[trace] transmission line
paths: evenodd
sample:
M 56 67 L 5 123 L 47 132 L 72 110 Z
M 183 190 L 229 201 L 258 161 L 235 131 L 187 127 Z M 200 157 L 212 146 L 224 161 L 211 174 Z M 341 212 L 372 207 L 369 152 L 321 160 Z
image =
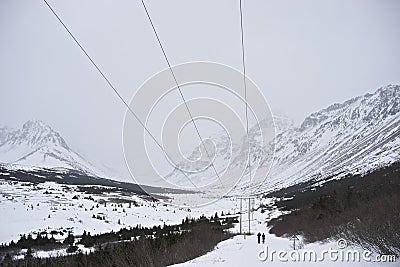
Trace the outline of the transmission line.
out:
M 246 74 L 245 53 L 244 34 L 243 19 L 242 0 L 239 0 L 240 21 L 241 39 L 242 62 L 243 72 L 244 95 L 245 105 L 246 128 L 247 140 L 248 141 L 249 157 L 248 166 L 250 179 L 249 184 L 250 187 L 251 177 L 252 179 L 251 165 L 250 160 L 251 162 L 251 146 L 249 138 L 249 124 L 248 113 L 247 92 Z
M 197 126 L 194 120 L 191 112 L 189 108 L 186 100 L 183 94 L 171 65 L 164 48 L 158 34 L 155 26 L 152 20 L 149 12 L 144 1 L 145 0 L 141 0 L 144 9 L 150 24 L 152 28 L 159 45 L 162 51 L 164 57 L 172 76 L 177 87 L 180 95 L 183 101 L 191 120 L 202 145 L 207 155 L 207 156 L 211 163 L 211 165 L 215 172 L 223 188 L 224 188 L 224 186 L 218 173 L 213 163 L 206 147 L 201 136 Z
M 87 52 L 85 48 L 84 48 L 73 34 L 60 17 L 46 0 L 43 0 L 46 5 L 61 24 L 81 50 L 89 60 L 102 77 L 117 96 L 126 107 L 129 111 L 139 123 L 150 136 L 157 145 L 169 159 L 168 154 L 150 131 L 136 114 L 127 103 L 121 95 L 116 88 L 107 77 L 94 61 L 91 56 Z M 199 189 L 188 176 L 184 171 L 179 168 L 177 168 L 188 180 L 188 181 L 198 189 Z

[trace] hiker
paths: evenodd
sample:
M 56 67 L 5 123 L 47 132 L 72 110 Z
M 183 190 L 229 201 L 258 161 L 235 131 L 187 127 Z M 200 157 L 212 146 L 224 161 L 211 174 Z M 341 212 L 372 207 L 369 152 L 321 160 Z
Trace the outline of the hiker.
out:
M 265 234 L 263 232 L 262 237 L 262 242 L 264 245 L 265 241 Z
M 258 244 L 260 244 L 261 233 L 259 232 L 257 235 Z

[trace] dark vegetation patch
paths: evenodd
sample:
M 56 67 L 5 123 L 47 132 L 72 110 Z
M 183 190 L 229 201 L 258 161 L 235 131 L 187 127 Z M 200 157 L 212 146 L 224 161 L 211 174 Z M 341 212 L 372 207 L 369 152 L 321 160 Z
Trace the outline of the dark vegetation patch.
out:
M 61 184 L 88 186 L 102 186 L 111 187 L 114 193 L 115 192 L 134 193 L 143 197 L 152 199 L 147 192 L 154 194 L 169 193 L 179 194 L 182 193 L 193 193 L 192 191 L 164 188 L 160 188 L 148 186 L 141 186 L 133 183 L 121 182 L 99 177 L 95 177 L 79 171 L 68 169 L 45 169 L 47 168 L 39 169 L 40 168 L 29 170 L 8 169 L 4 166 L 0 165 L 0 179 L 8 181 L 17 181 L 26 183 L 27 182 L 37 185 L 44 182 L 55 182 Z M 96 188 L 94 190 L 99 193 L 105 192 L 104 187 L 102 192 L 98 191 Z
M 156 226 L 149 228 L 138 226 L 127 228 L 123 228 L 119 231 L 93 235 L 87 232 L 80 236 L 68 235 L 63 242 L 63 247 L 68 246 L 67 252 L 76 254 L 41 259 L 32 257 L 32 247 L 29 247 L 24 260 L 12 260 L 12 256 L 8 253 L 2 255 L 2 260 L 0 266 L 85 266 L 122 266 L 165 266 L 183 262 L 200 256 L 210 251 L 221 241 L 231 238 L 233 235 L 225 230 L 233 226 L 234 218 L 226 219 L 221 219 L 216 215 L 209 218 L 202 216 L 197 219 L 184 219 L 180 225 L 170 225 Z M 77 251 L 79 244 L 89 247 L 94 247 L 95 251 L 88 254 L 84 254 Z
M 278 207 L 284 210 L 290 210 L 291 213 L 284 215 L 270 221 L 271 232 L 279 236 L 289 236 L 295 234 L 302 234 L 308 242 L 322 241 L 334 237 L 340 237 L 359 245 L 383 253 L 400 254 L 400 163 L 395 163 L 388 167 L 373 171 L 364 175 L 348 176 L 339 180 L 330 180 L 321 186 L 314 186 L 316 181 L 301 184 L 268 194 L 269 197 L 292 198 L 277 202 Z
M 30 249 L 35 248 L 45 250 L 50 250 L 63 247 L 61 242 L 55 240 L 52 232 L 50 235 L 46 232 L 42 232 L 37 234 L 35 238 L 31 234 L 25 235 L 21 235 L 20 239 L 16 242 L 12 241 L 7 244 L 0 244 L 0 255 L 1 257 L 9 253 L 13 254 L 17 252 L 22 249 Z

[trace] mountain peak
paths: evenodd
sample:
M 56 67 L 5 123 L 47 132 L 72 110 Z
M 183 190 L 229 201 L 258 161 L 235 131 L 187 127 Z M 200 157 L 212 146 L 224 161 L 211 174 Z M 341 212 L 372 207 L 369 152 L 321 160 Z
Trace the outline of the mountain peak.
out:
M 41 129 L 51 129 L 50 126 L 49 126 L 42 121 L 40 120 L 29 120 L 25 122 L 22 127 L 23 131 L 25 128 L 26 130 L 34 128 Z
M 11 129 L 6 127 L 0 128 L 0 162 L 19 165 L 52 168 L 67 168 L 81 171 L 95 175 L 96 170 L 94 166 L 80 155 L 69 148 L 66 142 L 59 133 L 54 130 L 47 124 L 40 120 L 29 120 L 23 124 L 21 128 L 17 129 Z
M 342 103 L 336 103 L 331 105 L 326 108 L 312 114 L 305 118 L 301 125 L 300 130 L 304 130 L 308 128 L 316 126 L 318 124 L 322 124 L 329 118 L 332 122 L 332 118 L 337 118 L 336 122 L 341 122 L 346 121 L 347 125 L 360 122 L 360 121 L 372 123 L 383 120 L 390 116 L 400 113 L 400 85 L 395 85 L 389 84 L 389 85 L 381 87 L 373 93 L 368 93 L 362 96 L 352 98 Z
M 70 149 L 67 144 L 60 134 L 52 129 L 49 125 L 40 120 L 29 120 L 23 124 L 22 128 L 11 132 L 9 132 L 7 140 L 4 141 L 14 145 L 25 145 L 29 147 L 35 148 L 39 148 L 43 146 L 60 146 L 68 150 Z

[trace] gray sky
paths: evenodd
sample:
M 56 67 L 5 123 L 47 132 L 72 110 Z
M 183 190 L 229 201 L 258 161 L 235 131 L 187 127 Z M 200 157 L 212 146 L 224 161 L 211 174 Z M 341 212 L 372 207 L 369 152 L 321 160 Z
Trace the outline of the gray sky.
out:
M 400 83 L 400 15 L 400 1 L 393 0 L 287 1 L 243 0 L 247 73 L 263 91 L 274 112 L 282 112 L 299 123 L 307 115 L 336 102 L 341 102 L 355 96 L 371 92 L 383 85 Z M 112 166 L 120 166 L 123 162 L 121 134 L 125 108 L 91 65 L 42 1 L 2 0 L 0 4 L 0 100 L 0 124 L 18 127 L 28 119 L 41 119 L 61 133 L 72 147 L 93 160 Z M 60 1 L 48 0 L 126 100 L 130 99 L 139 86 L 148 78 L 167 66 L 139 1 Z M 238 1 L 227 0 L 211 1 L 148 1 L 147 4 L 171 63 L 176 64 L 195 60 L 220 62 L 241 70 L 241 58 Z

